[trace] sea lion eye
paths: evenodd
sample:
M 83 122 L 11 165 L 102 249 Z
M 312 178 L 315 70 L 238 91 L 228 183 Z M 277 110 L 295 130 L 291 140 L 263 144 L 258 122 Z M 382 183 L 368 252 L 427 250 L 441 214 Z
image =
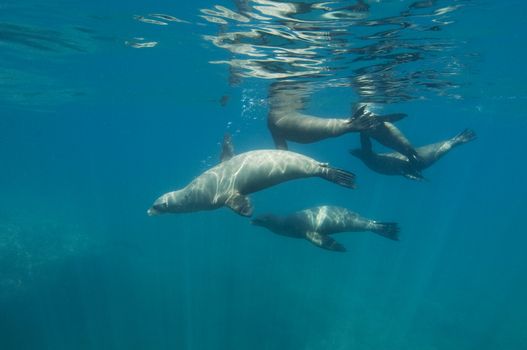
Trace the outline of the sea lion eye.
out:
M 168 209 L 168 198 L 164 197 L 166 198 L 163 198 L 153 205 L 153 208 L 157 210 L 164 210 Z
M 166 202 L 164 202 L 162 203 L 156 204 L 152 207 L 157 210 L 162 210 L 167 208 L 167 206 Z

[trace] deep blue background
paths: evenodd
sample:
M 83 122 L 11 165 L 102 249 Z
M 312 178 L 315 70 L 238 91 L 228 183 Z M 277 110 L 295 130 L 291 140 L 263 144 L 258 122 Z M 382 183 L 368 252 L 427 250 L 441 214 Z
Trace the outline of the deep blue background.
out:
M 11 23 L 63 29 L 82 20 L 106 40 L 78 39 L 86 52 L 45 53 L 5 46 L 4 67 L 29 75 L 15 87 L 2 88 L 0 112 L 0 220 L 30 227 L 44 218 L 61 226 L 75 227 L 96 242 L 96 248 L 39 266 L 24 287 L 0 300 L 0 349 L 412 349 L 523 349 L 527 347 L 527 276 L 525 212 L 527 205 L 525 151 L 527 147 L 525 33 L 522 23 L 527 6 L 521 1 L 471 3 L 459 22 L 448 29 L 466 41 L 466 51 L 479 53 L 462 72 L 464 99 L 413 101 L 390 108 L 410 114 L 399 126 L 417 146 L 450 137 L 467 127 L 477 130 L 478 140 L 452 152 L 425 173 L 428 181 L 420 183 L 374 174 L 346 152 L 359 144 L 355 134 L 311 145 L 292 145 L 292 149 L 356 172 L 360 188 L 353 192 L 316 179 L 287 183 L 251 196 L 257 212 L 287 212 L 321 204 L 341 205 L 378 220 L 397 221 L 402 226 L 401 242 L 393 242 L 368 233 L 342 234 L 337 239 L 348 247 L 346 255 L 319 250 L 307 242 L 275 236 L 227 210 L 150 218 L 145 211 L 158 195 L 182 186 L 217 160 L 223 132 L 231 130 L 237 151 L 273 146 L 265 125 L 266 82 L 247 80 L 238 88 L 228 87 L 226 67 L 207 63 L 223 55 L 199 38 L 209 29 L 180 24 L 165 29 L 132 21 L 133 14 L 163 12 L 194 20 L 199 8 L 213 5 L 204 1 L 194 4 L 134 1 L 111 8 L 107 4 L 81 5 L 68 2 L 39 5 L 53 16 L 16 17 L 29 11 L 23 7 L 0 18 Z M 326 91 L 313 97 L 311 112 L 323 115 L 346 115 L 350 104 L 345 93 Z M 161 42 L 157 48 L 137 50 L 124 46 L 124 41 L 137 35 Z M 41 77 L 44 95 L 17 99 L 15 94 L 32 90 L 33 75 Z M 249 98 L 256 102 L 254 108 L 245 109 L 240 101 Z M 218 101 L 223 94 L 231 95 L 227 107 L 221 107 Z

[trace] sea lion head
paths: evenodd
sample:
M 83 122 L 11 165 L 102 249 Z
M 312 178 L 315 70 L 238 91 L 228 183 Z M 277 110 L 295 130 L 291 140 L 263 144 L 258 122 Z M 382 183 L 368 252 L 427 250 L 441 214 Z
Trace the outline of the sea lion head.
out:
M 267 228 L 271 230 L 276 230 L 280 229 L 283 221 L 283 219 L 275 215 L 271 214 L 266 214 L 255 217 L 252 221 L 251 219 L 251 224 Z
M 186 191 L 182 190 L 170 192 L 159 197 L 147 211 L 148 216 L 152 216 L 159 215 L 167 213 L 180 213 L 193 211 L 193 206 L 190 205 L 190 196 Z

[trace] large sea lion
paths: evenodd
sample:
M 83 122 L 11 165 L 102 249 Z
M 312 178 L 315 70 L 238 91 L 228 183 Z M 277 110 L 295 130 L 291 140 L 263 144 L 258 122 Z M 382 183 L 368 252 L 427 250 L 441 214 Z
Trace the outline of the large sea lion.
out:
M 260 150 L 252 151 L 233 156 L 232 147 L 226 146 L 224 141 L 224 152 L 228 152 L 230 156 L 221 156 L 224 161 L 203 173 L 182 189 L 164 194 L 155 201 L 153 205 L 148 211 L 149 216 L 165 213 L 178 213 L 211 210 L 226 206 L 243 216 L 251 216 L 253 208 L 247 195 L 289 180 L 312 177 L 319 177 L 351 189 L 355 187 L 354 181 L 355 175 L 349 172 L 331 167 L 327 164 L 297 153 L 281 150 Z
M 358 214 L 341 207 L 331 206 L 320 206 L 296 212 L 286 216 L 279 216 L 270 214 L 259 216 L 252 220 L 253 225 L 261 226 L 266 228 L 277 234 L 297 238 L 303 238 L 308 240 L 317 246 L 324 249 L 341 252 L 346 251 L 345 247 L 333 239 L 328 235 L 343 232 L 370 231 L 393 240 L 398 240 L 398 235 L 399 229 L 396 223 L 379 222 L 369 219 L 363 217 Z
M 416 148 L 419 160 L 418 162 L 410 162 L 407 156 L 397 152 L 385 153 L 376 153 L 373 151 L 371 141 L 365 134 L 361 134 L 361 149 L 350 150 L 351 154 L 360 159 L 372 170 L 382 174 L 391 175 L 401 175 L 414 180 L 423 179 L 421 171 L 429 167 L 455 147 L 462 144 L 472 141 L 476 138 L 475 132 L 469 129 L 467 129 L 457 135 L 447 140 Z
M 306 114 L 301 112 L 305 107 L 310 92 L 309 88 L 300 84 L 295 84 L 275 83 L 270 87 L 269 101 L 270 107 L 267 122 L 268 127 L 275 143 L 276 148 L 288 150 L 287 141 L 295 142 L 304 144 L 317 142 L 324 139 L 336 137 L 352 132 L 358 132 L 370 129 L 374 127 L 379 123 L 376 117 L 370 113 L 365 113 L 366 106 L 357 109 L 351 118 L 324 118 Z

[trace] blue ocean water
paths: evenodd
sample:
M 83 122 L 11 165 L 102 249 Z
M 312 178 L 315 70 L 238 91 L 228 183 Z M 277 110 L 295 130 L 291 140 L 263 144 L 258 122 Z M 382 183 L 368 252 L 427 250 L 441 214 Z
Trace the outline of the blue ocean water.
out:
M 359 1 L 313 2 L 203 0 L 186 3 L 135 0 L 124 3 L 90 3 L 70 1 L 25 2 L 3 1 L 0 9 L 0 349 L 527 349 L 527 276 L 525 215 L 527 191 L 524 185 L 527 111 L 524 14 L 527 8 L 523 1 Z M 450 138 L 467 127 L 477 131 L 477 140 L 454 150 L 425 172 L 425 182 L 374 173 L 347 152 L 360 144 L 355 133 L 306 145 L 290 143 L 290 149 L 355 172 L 359 189 L 348 190 L 318 179 L 295 180 L 251 195 L 256 213 L 287 213 L 319 205 L 339 205 L 378 220 L 399 222 L 402 240 L 394 242 L 366 232 L 337 234 L 336 239 L 349 249 L 345 254 L 319 249 L 308 242 L 274 235 L 228 209 L 148 218 L 146 211 L 158 195 L 181 187 L 218 161 L 223 133 L 232 132 L 237 153 L 274 146 L 266 126 L 269 84 L 278 81 L 297 81 L 310 87 L 306 112 L 322 116 L 348 116 L 352 102 L 367 102 L 383 113 L 405 112 L 409 116 L 397 124 L 416 146 Z

